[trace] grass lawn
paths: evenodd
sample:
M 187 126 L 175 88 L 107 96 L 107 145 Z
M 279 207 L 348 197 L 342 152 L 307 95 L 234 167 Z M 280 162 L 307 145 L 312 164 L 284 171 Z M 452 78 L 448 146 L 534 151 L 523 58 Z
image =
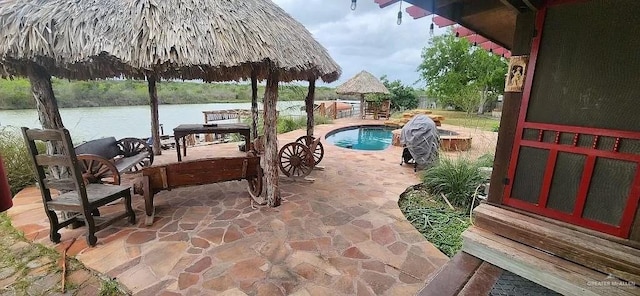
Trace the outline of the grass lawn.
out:
M 445 120 L 442 123 L 451 125 L 460 126 L 468 128 L 477 128 L 481 130 L 490 131 L 497 131 L 497 126 L 499 126 L 499 118 L 495 118 L 490 116 L 490 114 L 480 115 L 474 114 L 468 114 L 462 111 L 454 111 L 438 109 L 434 109 L 432 114 L 445 116 Z M 396 113 L 394 117 L 401 117 L 401 113 Z
M 461 126 L 469 128 L 477 128 L 482 130 L 491 131 L 497 131 L 496 127 L 499 126 L 499 118 L 492 117 L 489 115 L 478 115 L 474 113 L 468 114 L 462 111 L 455 111 L 443 110 L 437 109 L 439 110 L 433 110 L 433 114 L 441 115 L 445 117 L 444 124 L 448 124 L 457 126 Z

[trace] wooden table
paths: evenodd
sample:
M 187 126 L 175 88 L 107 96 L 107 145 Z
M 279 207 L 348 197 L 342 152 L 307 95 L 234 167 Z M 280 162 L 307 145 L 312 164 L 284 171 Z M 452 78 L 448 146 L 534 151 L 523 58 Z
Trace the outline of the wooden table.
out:
M 182 124 L 173 129 L 178 161 L 180 162 L 182 158 L 180 151 L 180 140 L 182 137 L 183 155 L 186 156 L 186 136 L 192 134 L 208 134 L 213 133 L 217 134 L 238 133 L 245 137 L 245 147 L 250 147 L 250 129 L 249 125 L 245 124 Z

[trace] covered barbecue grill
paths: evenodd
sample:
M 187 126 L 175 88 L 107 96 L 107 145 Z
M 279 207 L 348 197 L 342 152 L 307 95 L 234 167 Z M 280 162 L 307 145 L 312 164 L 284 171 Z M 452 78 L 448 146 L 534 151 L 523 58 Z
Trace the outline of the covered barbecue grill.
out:
M 438 151 L 440 145 L 438 131 L 435 123 L 432 119 L 425 115 L 420 114 L 413 117 L 401 130 L 400 141 L 404 147 L 403 151 L 402 160 L 405 163 L 413 163 L 416 170 L 419 170 L 431 167 L 438 159 Z

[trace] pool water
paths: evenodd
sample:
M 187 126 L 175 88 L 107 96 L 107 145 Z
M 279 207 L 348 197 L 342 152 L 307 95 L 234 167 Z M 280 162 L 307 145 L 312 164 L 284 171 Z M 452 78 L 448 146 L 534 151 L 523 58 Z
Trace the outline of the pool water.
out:
M 355 126 L 332 131 L 326 136 L 326 140 L 331 143 L 340 147 L 358 150 L 384 150 L 392 143 L 392 131 L 393 129 L 382 126 Z

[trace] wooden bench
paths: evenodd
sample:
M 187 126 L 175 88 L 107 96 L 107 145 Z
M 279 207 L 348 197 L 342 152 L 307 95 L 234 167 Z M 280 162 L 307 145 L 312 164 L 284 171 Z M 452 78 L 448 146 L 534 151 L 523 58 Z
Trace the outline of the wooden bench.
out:
M 99 183 L 120 184 L 120 174 L 128 172 L 137 171 L 144 167 L 150 166 L 153 162 L 154 156 L 152 148 L 142 139 L 134 138 L 125 138 L 117 140 L 113 137 L 107 137 L 86 142 L 75 147 L 75 152 L 81 168 L 83 177 L 87 183 Z
M 246 157 L 224 157 L 203 159 L 173 163 L 148 167 L 142 169 L 142 180 L 134 183 L 134 192 L 144 196 L 146 217 L 145 225 L 152 225 L 155 211 L 153 202 L 155 194 L 163 190 L 170 190 L 174 188 L 189 186 L 209 184 L 243 179 L 248 181 L 248 190 L 252 199 L 257 203 L 261 205 L 266 204 L 266 200 L 257 200 L 262 191 L 262 180 L 263 174 L 260 164 L 260 157 L 256 156 L 250 151 Z

